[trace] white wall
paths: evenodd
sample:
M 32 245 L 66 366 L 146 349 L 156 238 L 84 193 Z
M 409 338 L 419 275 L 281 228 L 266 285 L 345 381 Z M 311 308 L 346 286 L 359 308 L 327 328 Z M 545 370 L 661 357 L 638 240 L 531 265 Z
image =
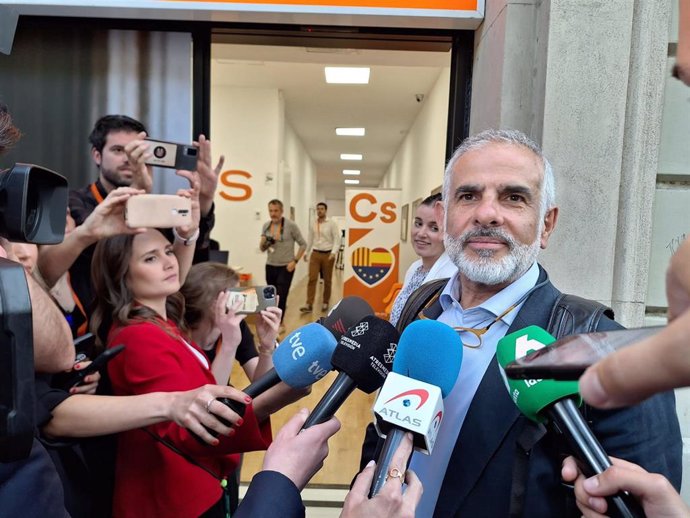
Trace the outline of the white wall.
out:
M 445 150 L 446 144 L 450 70 L 446 67 L 440 74 L 435 84 L 424 101 L 424 105 L 391 163 L 379 187 L 384 188 L 397 188 L 402 190 L 401 205 L 410 204 L 408 228 L 411 228 L 411 223 L 414 217 L 410 206 L 415 199 L 428 197 L 432 190 L 442 184 L 445 164 Z M 410 242 L 408 229 L 408 242 L 401 242 L 399 275 L 401 280 L 409 266 L 417 257 Z
M 313 208 L 319 200 L 316 199 L 316 167 L 301 141 L 287 121 L 284 122 L 284 153 L 283 162 L 290 172 L 290 183 L 291 187 L 289 197 L 286 192 L 284 202 L 288 213 L 290 205 L 295 208 L 295 220 L 305 239 L 308 240 L 309 216 L 309 208 Z M 308 275 L 308 266 L 306 262 L 300 261 L 293 282 L 297 281 L 304 276 Z
M 290 207 L 295 206 L 296 221 L 306 238 L 309 207 L 314 205 L 316 173 L 315 167 L 299 138 L 284 117 L 284 102 L 280 91 L 276 89 L 244 88 L 213 86 L 211 128 L 214 158 L 223 153 L 226 157 L 224 172 L 235 170 L 245 171 L 251 175 L 249 179 L 239 176 L 225 176 L 231 183 L 243 183 L 251 188 L 251 196 L 245 200 L 227 200 L 222 194 L 238 197 L 243 191 L 224 182 L 222 174 L 215 200 L 216 206 L 216 223 L 212 236 L 220 242 L 221 248 L 230 251 L 229 265 L 243 268 L 242 272 L 252 273 L 254 283 L 263 283 L 265 279 L 265 253 L 260 252 L 258 245 L 262 226 L 268 219 L 267 202 L 274 198 L 282 199 L 286 217 L 290 216 Z M 308 272 L 303 261 L 298 268 L 295 281 Z
M 212 95 L 211 133 L 215 158 L 221 153 L 226 156 L 225 170 L 244 170 L 253 176 L 247 180 L 236 176 L 233 181 L 245 183 L 252 188 L 251 198 L 243 201 L 232 201 L 224 199 L 221 193 L 237 195 L 238 191 L 220 183 L 215 199 L 216 209 L 216 223 L 212 236 L 220 242 L 221 248 L 230 251 L 229 265 L 242 267 L 244 272 L 252 272 L 254 283 L 265 282 L 265 254 L 260 252 L 258 246 L 262 224 L 268 220 L 267 201 L 277 196 L 277 177 L 279 161 L 279 137 L 282 132 L 279 115 L 280 103 L 278 89 L 251 89 L 224 87 L 213 87 Z

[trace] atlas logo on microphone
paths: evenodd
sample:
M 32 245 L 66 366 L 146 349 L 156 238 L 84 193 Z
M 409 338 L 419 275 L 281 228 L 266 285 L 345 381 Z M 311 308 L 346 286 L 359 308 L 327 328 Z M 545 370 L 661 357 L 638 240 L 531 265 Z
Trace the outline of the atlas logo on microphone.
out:
M 438 431 L 439 428 L 443 417 L 443 411 L 439 411 L 434 417 L 434 419 L 432 422 L 432 426 L 433 430 Z
M 400 428 L 412 432 L 414 437 L 414 445 L 417 450 L 427 453 L 432 451 L 443 415 L 443 407 L 441 390 L 436 386 L 404 376 L 392 371 L 388 376 L 374 405 L 375 425 L 380 435 L 385 436 L 391 428 Z
M 416 411 L 420 408 L 425 404 L 429 397 L 429 392 L 424 389 L 411 389 L 403 392 L 387 400 L 384 404 L 387 404 L 393 401 L 406 396 L 411 396 L 413 395 L 419 397 L 419 403 L 415 409 Z M 411 401 L 408 397 L 403 400 L 403 406 L 407 407 L 411 406 Z

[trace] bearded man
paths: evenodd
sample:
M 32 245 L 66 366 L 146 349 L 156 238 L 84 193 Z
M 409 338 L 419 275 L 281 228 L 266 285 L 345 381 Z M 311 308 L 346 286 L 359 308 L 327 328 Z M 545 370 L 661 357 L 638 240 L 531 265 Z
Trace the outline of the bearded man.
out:
M 495 357 L 497 343 L 503 336 L 531 325 L 549 329 L 550 317 L 561 294 L 550 282 L 546 271 L 536 262 L 540 249 L 546 247 L 558 219 L 552 168 L 538 146 L 523 133 L 512 130 L 488 130 L 465 140 L 450 159 L 444 177 L 443 206 L 437 206 L 437 220 L 444 219 L 446 252 L 458 268 L 458 274 L 444 283 L 423 310 L 425 318 L 434 318 L 456 329 L 463 343 L 463 361 L 457 383 L 444 401 L 445 413 L 432 455 L 414 454 L 410 466 L 423 482 L 424 492 L 416 513 L 417 518 L 480 517 L 516 517 L 545 518 L 579 516 L 572 490 L 560 483 L 561 458 L 568 452 L 559 436 L 521 415 L 509 395 Z M 616 412 L 605 412 L 587 408 L 583 411 L 593 430 L 609 455 L 622 457 L 668 477 L 677 488 L 680 484 L 682 447 L 673 393 L 664 393 L 634 407 Z M 363 464 L 377 457 L 381 444 L 370 426 L 363 449 Z M 416 316 L 420 309 L 404 308 L 398 325 L 402 328 Z M 598 330 L 620 329 L 620 325 L 603 315 L 596 324 Z M 413 292 L 406 306 L 416 303 Z

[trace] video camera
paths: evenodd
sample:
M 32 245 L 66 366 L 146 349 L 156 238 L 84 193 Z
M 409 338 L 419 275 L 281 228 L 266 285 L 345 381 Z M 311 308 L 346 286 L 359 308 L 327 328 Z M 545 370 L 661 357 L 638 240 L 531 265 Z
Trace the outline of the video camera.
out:
M 0 258 L 0 462 L 8 462 L 25 458 L 31 450 L 35 425 L 35 405 L 32 312 L 28 287 L 23 268 L 20 264 Z M 37 166 L 19 163 L 8 170 L 0 171 L 0 236 L 13 241 L 37 244 L 53 244 L 61 242 L 64 237 L 68 192 L 68 186 L 65 178 L 51 171 Z

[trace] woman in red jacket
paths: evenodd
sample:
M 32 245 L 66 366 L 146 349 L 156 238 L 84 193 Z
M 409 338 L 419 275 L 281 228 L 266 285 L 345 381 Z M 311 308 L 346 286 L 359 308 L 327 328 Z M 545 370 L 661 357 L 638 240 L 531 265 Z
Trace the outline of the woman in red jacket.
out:
M 190 265 L 194 247 L 190 246 L 198 232 L 198 188 L 192 194 L 196 225 L 176 229 L 174 245 L 159 231 L 151 229 L 136 235 L 120 235 L 100 241 L 96 248 L 92 265 L 92 276 L 97 295 L 97 306 L 92 318 L 92 326 L 107 347 L 124 344 L 126 349 L 108 364 L 108 370 L 115 395 L 134 395 L 152 392 L 187 390 L 228 379 L 229 372 L 214 371 L 205 354 L 188 338 L 183 318 L 184 298 L 178 291 Z M 220 435 L 213 446 L 206 445 L 186 429 L 168 422 L 122 433 L 119 437 L 113 515 L 119 518 L 168 518 L 225 517 L 225 501 L 221 482 L 237 463 L 234 453 L 264 449 L 270 444 L 270 422 L 258 423 L 250 404 L 242 419 L 237 415 L 227 436 Z M 229 344 L 227 351 L 221 349 L 214 361 L 229 365 L 224 356 L 235 351 L 236 344 Z M 205 407 L 210 412 L 223 403 L 211 398 Z M 229 311 L 227 319 L 239 318 Z

